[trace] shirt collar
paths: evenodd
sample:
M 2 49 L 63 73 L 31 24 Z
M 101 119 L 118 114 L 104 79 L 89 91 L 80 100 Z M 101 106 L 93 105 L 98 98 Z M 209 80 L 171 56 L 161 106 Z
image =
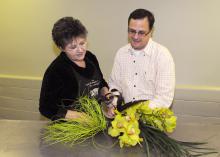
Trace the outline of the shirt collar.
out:
M 139 51 L 143 52 L 144 55 L 146 55 L 150 56 L 151 53 L 150 48 L 152 44 L 152 38 L 150 38 L 147 44 L 144 49 L 143 49 Z M 135 55 L 135 51 L 132 47 L 131 44 L 129 44 L 128 51 L 131 55 Z

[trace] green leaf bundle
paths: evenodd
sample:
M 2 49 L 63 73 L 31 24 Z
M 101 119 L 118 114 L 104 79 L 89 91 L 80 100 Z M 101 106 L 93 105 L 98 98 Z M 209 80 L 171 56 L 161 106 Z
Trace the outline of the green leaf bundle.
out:
M 146 152 L 146 157 L 150 157 L 150 152 L 155 152 L 158 156 L 169 157 L 192 157 L 201 156 L 205 155 L 219 153 L 213 149 L 202 146 L 208 143 L 198 142 L 184 142 L 176 140 L 170 137 L 162 131 L 158 129 L 151 126 L 148 126 L 142 123 L 140 123 L 140 127 L 142 136 L 144 139 L 144 144 L 145 144 L 144 148 Z
M 105 130 L 107 126 L 107 123 L 105 118 L 102 112 L 101 108 L 99 104 L 95 98 L 90 98 L 86 96 L 81 96 L 78 100 L 76 107 L 78 112 L 82 112 L 85 113 L 84 116 L 76 119 L 66 120 L 68 119 L 62 119 L 52 122 L 47 127 L 46 125 L 45 130 L 43 134 L 43 138 L 47 143 L 52 144 L 60 143 L 71 146 L 81 143 L 88 139 L 92 137 L 99 132 Z

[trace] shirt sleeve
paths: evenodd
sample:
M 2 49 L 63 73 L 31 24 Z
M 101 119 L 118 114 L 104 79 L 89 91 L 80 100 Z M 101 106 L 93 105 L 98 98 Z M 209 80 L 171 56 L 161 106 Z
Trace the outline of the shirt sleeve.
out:
M 119 52 L 118 51 L 115 57 L 113 66 L 112 70 L 109 80 L 108 84 L 109 83 L 110 90 L 112 89 L 116 89 L 120 92 L 122 93 L 122 90 L 120 85 L 121 77 L 121 68 L 120 63 L 119 59 L 120 60 L 119 56 Z
M 154 97 L 150 102 L 149 106 L 152 108 L 157 107 L 165 107 L 169 108 L 171 105 L 173 100 L 175 87 L 175 67 L 173 59 L 168 50 L 164 50 L 165 52 L 166 53 L 162 53 L 158 58 L 157 67 L 157 71 L 155 85 L 155 93 Z

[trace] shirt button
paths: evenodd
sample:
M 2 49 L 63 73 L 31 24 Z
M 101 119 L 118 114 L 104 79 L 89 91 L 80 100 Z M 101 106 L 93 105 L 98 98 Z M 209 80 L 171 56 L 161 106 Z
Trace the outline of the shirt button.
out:
M 135 60 L 132 62 L 135 63 Z
M 133 86 L 136 87 L 136 85 Z
M 136 76 L 138 73 L 135 73 Z

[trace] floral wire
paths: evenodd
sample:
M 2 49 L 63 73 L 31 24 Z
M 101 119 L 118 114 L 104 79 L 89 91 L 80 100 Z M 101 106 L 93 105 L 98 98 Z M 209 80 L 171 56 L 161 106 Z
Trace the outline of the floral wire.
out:
M 95 147 L 95 148 L 103 150 L 108 149 L 113 149 L 111 148 L 115 147 L 116 144 L 119 143 L 118 140 L 114 142 L 114 143 L 109 146 L 103 146 L 103 145 L 98 143 L 95 139 L 95 136 L 92 137 L 92 142 Z M 103 134 L 104 134 L 104 133 L 103 132 Z

